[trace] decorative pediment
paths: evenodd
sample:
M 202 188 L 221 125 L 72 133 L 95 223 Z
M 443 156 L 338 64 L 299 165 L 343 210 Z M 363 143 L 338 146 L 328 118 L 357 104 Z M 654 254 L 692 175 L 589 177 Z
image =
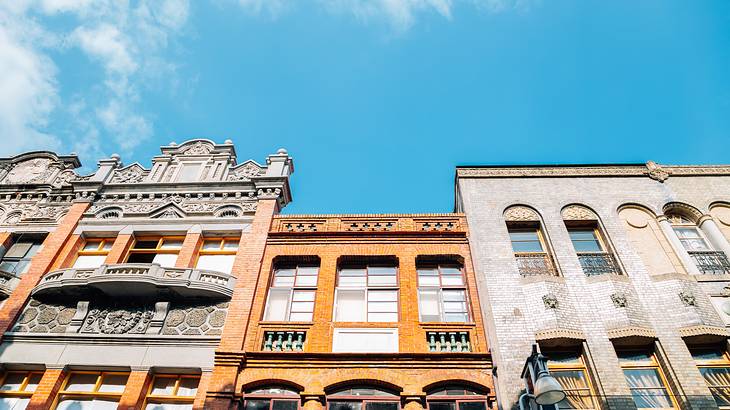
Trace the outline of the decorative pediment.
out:
M 0 183 L 6 185 L 52 184 L 55 188 L 67 184 L 79 176 L 72 170 L 80 165 L 77 156 L 58 156 L 51 152 L 31 152 L 6 159 L 0 159 Z
M 173 203 L 170 203 L 150 213 L 150 217 L 154 219 L 175 219 L 182 218 L 186 217 L 186 212 L 177 205 Z
M 110 181 L 112 183 L 136 183 L 141 182 L 148 174 L 150 172 L 139 164 L 139 163 L 135 163 L 126 167 L 115 170 Z
M 185 155 L 206 155 L 211 154 L 214 148 L 213 144 L 206 142 L 198 141 L 186 148 L 181 149 L 181 152 Z
M 253 161 L 254 160 L 249 160 L 231 169 L 228 175 L 228 181 L 250 181 L 251 178 L 261 176 L 265 174 L 265 168 Z

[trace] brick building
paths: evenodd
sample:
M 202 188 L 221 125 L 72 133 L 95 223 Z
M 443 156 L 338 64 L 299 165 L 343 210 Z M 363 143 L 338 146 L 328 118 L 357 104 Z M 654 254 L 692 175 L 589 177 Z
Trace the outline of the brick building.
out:
M 0 292 L 4 297 L 0 311 L 0 408 L 125 409 L 245 408 L 255 410 L 317 409 L 325 406 L 334 410 L 388 410 L 392 409 L 483 410 L 494 404 L 490 359 L 463 215 L 278 216 L 291 198 L 288 179 L 294 164 L 284 149 L 267 157 L 264 165 L 251 160 L 239 162 L 233 144 L 194 140 L 162 147 L 149 169 L 137 163 L 123 165 L 118 155 L 100 161 L 92 175 L 78 175 L 79 159 L 41 151 L 0 159 Z
M 730 406 L 730 361 L 727 354 L 730 318 L 730 244 L 730 166 L 661 166 L 650 162 L 636 165 L 459 167 L 456 174 L 456 211 L 465 213 L 470 229 L 470 243 L 485 324 L 495 365 L 495 386 L 501 409 L 513 408 L 526 385 L 521 377 L 524 362 L 535 342 L 550 360 L 550 367 L 569 395 L 561 407 L 626 409 L 653 408 L 715 409 Z

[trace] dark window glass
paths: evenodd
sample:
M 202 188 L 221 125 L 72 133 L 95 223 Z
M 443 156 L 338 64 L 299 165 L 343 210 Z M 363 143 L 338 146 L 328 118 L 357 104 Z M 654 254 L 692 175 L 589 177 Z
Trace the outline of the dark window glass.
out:
M 298 401 L 292 400 L 272 400 L 272 410 L 297 410 L 298 408 Z
M 429 402 L 429 410 L 455 410 L 455 402 Z
M 478 401 L 480 402 L 459 402 L 459 410 L 486 410 L 486 407 L 484 402 Z
M 136 241 L 134 245 L 135 250 L 136 249 L 156 249 L 158 242 L 157 240 L 147 241 L 144 240 L 140 241 Z
M 268 399 L 259 399 L 261 400 L 253 399 L 248 399 L 245 403 L 245 409 L 248 410 L 269 410 L 269 406 L 270 402 Z
M 366 405 L 366 410 L 398 410 L 399 408 L 399 403 L 393 402 L 367 402 Z
M 361 410 L 362 408 L 362 402 L 329 402 L 329 410 Z
M 152 263 L 156 255 L 157 254 L 151 253 L 131 253 L 127 261 L 129 263 Z

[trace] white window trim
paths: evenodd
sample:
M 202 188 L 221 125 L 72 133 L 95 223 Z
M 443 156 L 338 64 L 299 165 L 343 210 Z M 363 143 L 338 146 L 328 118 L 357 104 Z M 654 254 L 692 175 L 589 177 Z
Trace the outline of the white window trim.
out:
M 333 333 L 332 352 L 339 353 L 397 353 L 399 350 L 399 341 L 398 328 L 335 328 Z M 338 347 L 339 344 L 342 343 L 342 336 L 345 334 L 355 334 L 359 335 L 366 334 L 381 334 L 394 337 L 395 344 L 388 350 L 381 350 L 377 349 L 373 350 L 351 350 L 346 348 Z

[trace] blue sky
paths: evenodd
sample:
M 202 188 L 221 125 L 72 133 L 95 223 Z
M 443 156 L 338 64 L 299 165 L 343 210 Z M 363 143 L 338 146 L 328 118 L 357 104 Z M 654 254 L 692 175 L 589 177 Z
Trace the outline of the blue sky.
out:
M 730 2 L 671 0 L 217 0 L 206 1 L 164 0 L 20 0 L 0 3 L 0 156 L 37 148 L 79 153 L 86 167 L 94 167 L 97 158 L 119 152 L 126 163 L 148 161 L 165 143 L 199 137 L 235 141 L 240 160 L 261 159 L 283 146 L 295 157 L 294 200 L 285 213 L 442 212 L 452 211 L 454 166 L 469 164 L 588 163 L 597 162 L 730 163 Z

